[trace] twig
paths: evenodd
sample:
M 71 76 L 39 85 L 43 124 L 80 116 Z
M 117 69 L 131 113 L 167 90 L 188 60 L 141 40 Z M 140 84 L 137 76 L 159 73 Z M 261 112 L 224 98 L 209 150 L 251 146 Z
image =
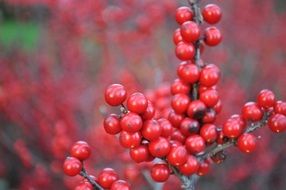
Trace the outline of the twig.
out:
M 88 182 L 92 185 L 95 190 L 104 190 L 95 180 L 91 178 L 83 166 L 81 173 L 80 171 L 80 175 L 86 179 L 87 181 L 88 179 Z

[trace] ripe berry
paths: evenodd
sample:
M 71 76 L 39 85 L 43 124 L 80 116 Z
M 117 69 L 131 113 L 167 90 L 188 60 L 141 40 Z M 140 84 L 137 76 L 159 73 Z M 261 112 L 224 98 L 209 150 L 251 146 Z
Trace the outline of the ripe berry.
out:
M 118 178 L 119 178 L 117 173 L 111 168 L 107 168 L 103 169 L 100 173 L 98 177 L 98 181 L 99 185 L 103 187 L 104 188 L 105 188 L 109 189 L 114 182 L 118 180 Z
M 224 124 L 222 129 L 223 133 L 226 137 L 232 138 L 236 138 L 241 135 L 245 127 L 245 123 L 239 115 L 233 115 L 232 117 L 227 120 Z
M 127 107 L 129 111 L 140 114 L 145 112 L 147 108 L 148 104 L 148 102 L 146 98 L 142 93 L 136 92 L 132 94 L 128 97 L 127 102 Z
M 91 153 L 91 149 L 89 145 L 84 141 L 77 141 L 71 148 L 70 152 L 71 156 L 72 156 L 80 160 L 85 160 L 90 157 Z
M 109 86 L 108 86 L 105 91 L 105 100 L 109 105 L 113 106 L 117 106 L 121 104 L 125 101 L 127 94 L 126 90 L 125 89 L 121 84 L 113 84 Z
M 207 108 L 205 104 L 202 101 L 198 100 L 193 100 L 195 101 L 191 101 L 188 108 L 187 113 L 188 116 L 195 119 L 199 119 L 203 118 L 203 117 L 205 113 Z
M 286 116 L 278 113 L 273 115 L 269 118 L 268 123 L 268 125 L 271 130 L 272 131 L 277 133 L 282 132 L 286 130 Z
M 237 141 L 237 145 L 240 150 L 241 151 L 245 153 L 250 153 L 254 151 L 256 147 L 256 137 L 254 135 L 247 133 L 245 133 L 243 134 L 239 137 Z
M 199 132 L 200 126 L 199 122 L 196 120 L 186 117 L 181 123 L 180 127 L 180 131 L 183 135 L 187 137 L 191 135 L 191 134 L 195 134 Z
M 83 183 L 82 183 L 76 186 L 74 190 L 93 190 L 93 186 L 89 183 L 85 182 Z
M 265 108 L 270 108 L 274 106 L 275 102 L 275 96 L 273 92 L 267 89 L 265 89 L 261 91 L 260 92 L 257 97 L 257 102 L 258 106 Z
M 205 124 L 205 126 L 204 124 L 200 130 L 200 135 L 207 143 L 211 143 L 215 141 L 217 138 L 218 134 L 216 128 L 217 127 L 213 124 Z
M 200 94 L 200 99 L 206 106 L 211 107 L 212 107 L 216 105 L 219 99 L 219 96 L 217 90 L 215 90 L 209 89 L 211 90 L 207 90 Z
M 168 140 L 165 138 L 161 137 L 155 140 L 150 142 L 149 145 L 149 150 L 152 156 L 160 158 L 167 156 L 170 151 L 171 147 Z
M 161 133 L 162 133 L 162 129 L 158 122 L 156 121 L 158 120 L 148 120 L 144 122 L 143 127 L 141 131 L 142 134 L 145 139 L 150 140 L 150 141 L 155 140 L 160 137 Z
M 208 109 L 203 118 L 203 123 L 214 123 L 216 119 L 216 112 L 212 109 Z
M 176 22 L 177 20 L 178 24 L 182 24 L 187 21 L 192 20 L 193 16 L 193 14 L 192 10 L 188 7 L 182 6 L 184 7 L 179 7 L 176 11 Z
M 187 21 L 183 23 L 180 28 L 181 30 L 181 34 L 183 38 L 184 41 L 190 43 L 192 43 L 198 40 L 200 36 L 200 30 L 198 24 L 192 21 Z
M 133 133 L 129 133 L 125 131 L 123 131 L 120 133 L 119 140 L 120 143 L 123 147 L 128 148 L 132 148 L 136 147 L 140 145 L 141 141 L 142 138 L 141 133 L 137 132 Z
M 218 81 L 220 77 L 220 72 L 219 68 L 215 65 L 214 64 L 210 64 L 203 68 L 201 72 L 199 81 L 201 85 L 208 87 L 210 87 L 216 84 L 217 84 Z
M 199 165 L 198 172 L 197 170 L 197 175 L 202 176 L 204 176 L 208 174 L 210 170 L 210 166 L 209 163 L 205 162 L 201 162 Z
M 186 163 L 188 158 L 188 153 L 185 147 L 183 146 L 178 146 L 176 147 L 172 147 L 168 155 L 167 154 L 167 159 L 169 163 L 175 166 L 180 166 Z
M 279 113 L 285 115 L 286 117 L 286 102 L 281 101 L 277 101 L 275 104 L 274 109 L 275 113 Z
M 179 28 L 177 29 L 176 29 L 173 35 L 173 41 L 175 45 L 176 45 L 181 42 L 183 41 L 183 37 L 182 37 L 180 28 Z
M 172 132 L 171 136 L 171 140 L 178 141 L 176 142 L 184 143 L 185 141 L 185 136 L 178 130 L 176 130 Z
M 143 114 L 142 113 L 142 118 L 145 120 L 149 120 L 153 118 L 155 114 L 155 110 L 154 106 L 152 102 L 148 100 L 148 103 L 147 108 Z
M 197 66 L 196 65 L 189 62 L 182 62 L 179 66 L 177 70 L 177 74 L 181 80 L 185 83 L 194 83 L 198 80 L 200 76 L 200 72 Z
M 113 182 L 111 187 L 110 190 L 129 190 L 131 189 L 130 186 L 126 181 L 122 180 L 118 180 L 114 182 Z
M 171 134 L 173 130 L 173 127 L 169 121 L 170 120 L 164 119 L 166 118 L 162 118 L 158 120 L 159 123 L 162 129 L 162 131 L 161 136 L 164 137 L 168 138 Z
M 131 158 L 136 162 L 138 163 L 142 162 L 147 161 L 152 157 L 149 153 L 148 146 L 146 145 L 140 145 L 140 146 L 130 149 L 129 153 Z
M 205 29 L 205 36 L 204 40 L 205 44 L 209 45 L 210 46 L 214 46 L 218 45 L 221 41 L 222 39 L 222 35 L 220 31 L 220 30 L 215 27 L 209 27 Z
M 196 154 L 201 152 L 205 150 L 205 142 L 203 138 L 199 135 L 191 135 L 193 136 L 189 136 L 186 140 L 185 145 L 188 151 L 192 154 Z
M 159 163 L 158 164 L 154 164 L 152 167 L 151 172 L 151 176 L 154 181 L 159 182 L 164 182 L 169 178 L 170 174 L 170 170 L 167 165 L 162 163 L 163 164 Z
M 184 116 L 179 114 L 177 114 L 173 111 L 170 111 L 168 118 L 168 119 L 173 126 L 173 127 L 178 128 L 179 128 L 181 123 L 184 118 Z
M 114 135 L 119 133 L 121 130 L 120 121 L 117 115 L 115 114 L 111 114 L 105 118 L 104 121 L 104 128 L 107 133 L 110 134 Z
M 64 173 L 69 176 L 75 176 L 79 174 L 82 169 L 82 164 L 80 160 L 74 157 L 67 157 L 64 162 L 63 167 Z
M 218 100 L 217 104 L 213 107 L 214 110 L 216 114 L 220 113 L 222 109 L 222 104 L 221 100 Z
M 199 164 L 196 158 L 197 157 L 195 157 L 191 155 L 189 155 L 186 163 L 180 166 L 179 167 L 180 172 L 185 175 L 188 176 L 189 176 L 197 172 L 199 168 Z
M 221 18 L 222 14 L 220 7 L 214 4 L 209 4 L 205 6 L 202 11 L 202 14 L 205 21 L 210 24 L 215 24 L 219 22 Z
M 263 114 L 261 110 L 256 103 L 252 102 L 247 102 L 243 107 L 241 113 L 242 117 L 244 120 L 257 121 L 261 120 L 263 116 Z
M 195 51 L 194 46 L 192 44 L 184 43 L 186 42 L 181 42 L 177 44 L 175 51 L 176 55 L 180 60 L 185 61 L 190 60 L 194 57 Z
M 179 79 L 176 79 L 171 86 L 171 92 L 173 95 L 178 94 L 188 94 L 190 92 L 190 88 L 189 85 L 186 84 Z
M 182 114 L 187 110 L 190 100 L 189 96 L 188 96 L 185 94 L 175 94 L 177 95 L 173 96 L 171 103 L 171 105 L 174 110 L 177 114 Z
M 123 116 L 123 117 L 120 122 L 120 123 L 122 130 L 126 131 L 127 132 L 133 133 L 137 132 L 141 129 L 143 124 L 142 120 L 140 116 L 134 113 L 130 112 Z

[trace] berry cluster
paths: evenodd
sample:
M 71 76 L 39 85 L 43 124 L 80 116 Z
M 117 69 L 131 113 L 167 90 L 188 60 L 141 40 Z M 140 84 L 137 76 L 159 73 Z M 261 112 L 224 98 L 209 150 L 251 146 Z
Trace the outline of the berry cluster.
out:
M 72 156 L 66 158 L 63 165 L 63 169 L 65 174 L 69 176 L 72 176 L 81 175 L 83 178 L 82 182 L 77 186 L 76 185 L 75 190 L 90 190 L 94 189 L 101 190 L 105 189 L 116 190 L 129 190 L 130 188 L 129 184 L 125 181 L 123 180 L 119 180 L 119 177 L 117 173 L 111 168 L 105 168 L 101 171 L 97 177 L 88 174 L 85 169 L 83 165 L 83 162 L 90 157 L 91 153 L 91 148 L 86 142 L 82 141 L 78 141 L 71 147 L 70 151 L 70 155 Z

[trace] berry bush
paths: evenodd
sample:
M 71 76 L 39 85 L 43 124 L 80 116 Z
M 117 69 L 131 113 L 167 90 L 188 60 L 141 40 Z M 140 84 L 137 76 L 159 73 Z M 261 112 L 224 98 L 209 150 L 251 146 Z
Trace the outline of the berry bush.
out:
M 37 1 L 5 0 L 1 5 L 4 21 L 30 22 L 40 27 L 40 38 L 32 51 L 27 51 L 18 38 L 8 48 L 0 43 L 0 119 L 1 123 L 0 138 L 0 160 L 0 189 L 39 189 L 114 190 L 147 189 L 161 190 L 174 189 L 285 189 L 286 185 L 282 177 L 286 171 L 285 158 L 286 102 L 285 57 L 286 49 L 283 1 L 243 1 L 188 0 L 177 2 L 171 0 L 157 1 L 152 0 L 144 1 L 124 0 L 120 1 L 88 0 L 81 1 L 49 0 Z

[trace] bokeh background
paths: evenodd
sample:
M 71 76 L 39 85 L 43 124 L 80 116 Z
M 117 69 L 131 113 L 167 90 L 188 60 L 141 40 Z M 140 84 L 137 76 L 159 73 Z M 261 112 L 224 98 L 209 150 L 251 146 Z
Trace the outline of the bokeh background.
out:
M 175 69 L 179 62 L 174 53 L 174 46 L 172 40 L 173 31 L 178 27 L 174 18 L 175 9 L 180 5 L 185 5 L 186 1 L 166 0 L 162 1 L 150 0 L 139 1 L 131 0 L 3 0 L 0 3 L 0 190 L 13 189 L 29 190 L 38 189 L 72 189 L 79 179 L 64 176 L 62 170 L 62 162 L 68 154 L 68 149 L 75 140 L 87 140 L 93 147 L 93 156 L 88 162 L 88 170 L 95 175 L 103 168 L 107 166 L 117 169 L 121 177 L 127 179 L 135 189 L 152 189 L 142 174 L 142 167 L 136 166 L 126 155 L 126 151 L 120 147 L 115 137 L 105 134 L 102 125 L 102 119 L 110 110 L 103 101 L 103 90 L 109 83 L 123 83 L 130 91 L 143 91 L 156 97 L 156 108 L 167 109 L 169 100 L 169 85 L 176 77 Z M 202 57 L 205 62 L 220 65 L 223 75 L 219 88 L 223 104 L 223 110 L 216 122 L 220 125 L 230 114 L 239 113 L 244 102 L 255 99 L 260 89 L 268 88 L 274 91 L 279 99 L 286 100 L 286 2 L 282 0 L 238 0 L 232 1 L 202 0 L 202 4 L 215 3 L 222 7 L 223 18 L 219 26 L 223 34 L 223 44 L 213 48 L 206 47 Z M 273 134 L 266 128 L 255 133 L 261 137 L 258 149 L 251 155 L 244 155 L 234 148 L 228 150 L 228 158 L 222 165 L 214 166 L 211 174 L 201 179 L 198 184 L 199 190 L 238 190 L 242 189 L 253 190 L 286 189 L 285 177 L 286 173 L 286 134 Z M 171 178 L 163 189 L 179 189 L 177 181 Z

